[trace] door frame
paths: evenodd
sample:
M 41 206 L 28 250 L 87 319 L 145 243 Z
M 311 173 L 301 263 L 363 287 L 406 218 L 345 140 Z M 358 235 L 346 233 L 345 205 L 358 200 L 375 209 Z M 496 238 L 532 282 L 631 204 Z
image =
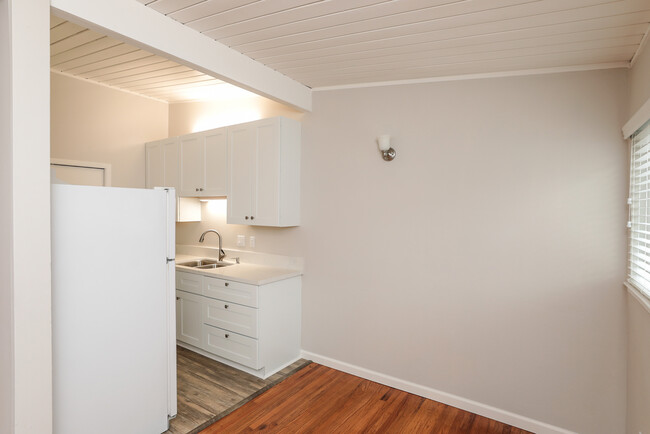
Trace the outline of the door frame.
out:
M 76 167 L 98 169 L 104 169 L 104 186 L 109 187 L 111 186 L 111 164 L 107 163 L 92 162 L 76 160 L 61 159 L 55 158 L 50 158 L 50 164 L 53 165 Z

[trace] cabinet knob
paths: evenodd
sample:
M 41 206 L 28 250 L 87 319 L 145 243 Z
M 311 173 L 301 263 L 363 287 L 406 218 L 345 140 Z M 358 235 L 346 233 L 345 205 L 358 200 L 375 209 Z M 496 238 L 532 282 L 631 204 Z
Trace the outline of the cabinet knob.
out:
M 229 334 L 226 334 L 224 335 L 226 339 L 229 338 Z
M 245 216 L 245 219 L 247 220 L 250 218 L 247 216 Z
M 252 221 L 254 218 L 254 216 L 249 217 L 251 218 Z
M 226 287 L 229 286 L 229 282 L 225 282 L 225 285 Z
M 177 295 L 176 300 L 180 300 L 180 296 L 179 298 Z
M 227 309 L 229 308 L 229 305 L 225 304 L 227 305 L 224 305 L 224 308 Z
M 195 191 L 199 191 L 199 189 L 197 188 L 195 188 Z
M 199 191 L 203 191 L 204 189 L 203 188 L 199 188 Z

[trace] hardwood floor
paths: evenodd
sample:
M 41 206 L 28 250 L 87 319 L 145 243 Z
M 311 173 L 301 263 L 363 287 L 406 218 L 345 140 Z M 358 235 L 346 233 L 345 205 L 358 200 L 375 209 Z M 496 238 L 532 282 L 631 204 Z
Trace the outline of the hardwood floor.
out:
M 170 429 L 165 433 L 172 434 L 182 434 L 195 433 L 244 404 L 268 388 L 305 366 L 310 362 L 303 359 L 298 361 L 265 380 L 256 377 L 223 364 L 181 347 L 177 347 L 177 380 L 178 412 L 177 417 L 170 421 Z
M 522 434 L 526 431 L 452 407 L 313 363 L 312 363 L 201 432 L 205 434 L 250 432 L 255 431 L 291 433 L 306 432 L 317 433 L 429 433 Z

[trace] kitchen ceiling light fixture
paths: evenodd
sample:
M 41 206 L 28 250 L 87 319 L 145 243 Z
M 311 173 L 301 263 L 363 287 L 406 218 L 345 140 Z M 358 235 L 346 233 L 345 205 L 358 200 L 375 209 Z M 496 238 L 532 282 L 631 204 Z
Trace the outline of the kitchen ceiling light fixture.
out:
M 386 134 L 379 136 L 377 140 L 379 150 L 380 150 L 385 161 L 391 161 L 396 157 L 396 152 L 390 145 L 390 135 Z

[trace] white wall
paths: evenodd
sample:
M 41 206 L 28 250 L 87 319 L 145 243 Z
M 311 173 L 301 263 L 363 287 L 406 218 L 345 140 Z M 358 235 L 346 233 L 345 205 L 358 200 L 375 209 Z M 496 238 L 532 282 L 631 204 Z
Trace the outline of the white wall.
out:
M 650 414 L 648 407 L 650 400 L 650 312 L 644 310 L 640 303 L 630 294 L 628 298 L 628 367 L 627 390 L 627 434 L 650 433 Z M 629 116 L 633 115 L 650 97 L 650 44 L 646 44 L 645 48 L 630 72 Z
M 53 158 L 57 158 L 107 163 L 112 165 L 112 186 L 145 188 L 145 153 L 143 143 L 167 137 L 168 129 L 168 105 L 165 103 L 58 74 L 52 72 L 51 105 L 52 120 L 51 125 L 51 153 Z
M 0 145 L 0 265 L 0 398 L 0 433 L 48 433 L 52 431 L 51 319 L 49 180 L 49 2 L 45 0 L 0 0 L 0 125 L 2 141 Z
M 226 234 L 226 247 L 234 247 L 237 232 L 257 236 L 257 250 L 306 258 L 303 291 L 303 349 L 578 432 L 601 433 L 623 432 L 625 424 L 626 369 L 625 294 L 621 287 L 625 271 L 626 242 L 624 201 L 627 193 L 627 159 L 620 131 L 626 116 L 627 73 L 622 70 L 603 71 L 321 92 L 314 93 L 314 112 L 303 117 L 302 202 L 303 223 L 299 228 L 281 229 L 225 226 L 225 218 L 214 212 L 202 223 L 177 224 L 178 243 L 195 245 L 201 231 L 212 225 Z M 380 159 L 374 138 L 383 133 L 393 134 L 397 157 L 391 164 Z M 176 112 L 170 108 L 170 131 Z

